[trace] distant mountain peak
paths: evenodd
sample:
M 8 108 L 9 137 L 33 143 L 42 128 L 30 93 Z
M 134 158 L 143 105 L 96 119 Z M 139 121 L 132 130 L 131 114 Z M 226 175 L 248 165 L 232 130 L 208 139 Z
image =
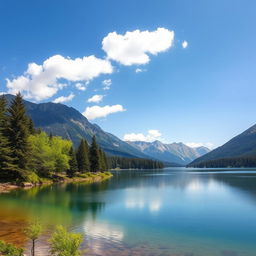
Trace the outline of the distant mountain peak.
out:
M 138 141 L 130 142 L 128 140 L 128 143 L 137 149 L 146 154 L 154 158 L 158 159 L 162 161 L 171 162 L 175 162 L 182 165 L 185 165 L 197 158 L 209 152 L 210 150 L 206 148 L 192 148 L 187 146 L 183 143 L 182 142 L 166 144 L 158 140 L 151 142 Z

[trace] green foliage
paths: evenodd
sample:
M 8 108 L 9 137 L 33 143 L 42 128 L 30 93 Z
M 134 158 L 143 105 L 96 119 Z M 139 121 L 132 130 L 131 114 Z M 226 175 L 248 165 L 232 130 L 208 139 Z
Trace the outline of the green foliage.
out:
M 9 256 L 23 256 L 23 254 L 24 250 L 16 247 L 16 246 L 13 245 L 0 240 L 0 255 Z
M 33 222 L 35 223 L 31 223 L 28 227 L 29 228 L 26 228 L 24 232 L 25 232 L 26 236 L 31 240 L 32 240 L 32 242 L 31 255 L 34 256 L 35 254 L 35 242 L 39 237 L 41 234 L 43 230 L 42 225 L 38 222 Z
M 160 169 L 164 167 L 163 163 L 159 161 L 148 159 L 136 158 L 132 158 L 114 157 L 109 157 L 108 159 L 109 165 L 111 169 L 117 168 L 124 169 Z
M 6 106 L 6 102 L 4 96 L 0 97 L 0 177 L 5 178 L 7 175 L 10 170 L 11 172 L 12 166 L 12 162 L 11 153 L 12 151 L 10 147 L 8 137 L 6 136 L 7 124 L 7 117 L 6 113 L 7 111 Z
M 80 172 L 86 172 L 90 170 L 89 153 L 89 148 L 87 142 L 83 139 L 82 138 L 79 146 L 77 150 L 77 155 L 76 153 L 78 168 Z
M 99 150 L 98 146 L 96 142 L 96 138 L 97 137 L 93 136 L 92 143 L 90 147 L 90 171 L 94 172 L 99 171 L 100 167 L 100 157 Z
M 13 162 L 16 167 L 17 171 L 26 170 L 27 168 L 28 162 L 30 149 L 29 151 L 28 135 L 29 137 L 28 123 L 28 119 L 26 115 L 25 107 L 23 103 L 21 94 L 18 93 L 12 102 L 10 107 L 8 110 L 8 122 L 7 133 L 8 139 L 10 143 L 10 147 L 12 148 L 12 152 Z
M 65 228 L 61 226 L 57 226 L 56 230 L 52 236 L 50 240 L 51 254 L 53 256 L 80 256 L 81 254 L 79 251 L 80 246 L 83 240 L 83 238 L 81 234 L 73 233 L 68 233 L 66 229 Z
M 77 162 L 76 157 L 75 151 L 74 151 L 73 147 L 71 147 L 69 153 L 70 160 L 69 161 L 69 167 L 67 171 L 67 175 L 70 177 L 73 177 L 78 170 Z
M 43 230 L 42 225 L 38 222 L 34 222 L 32 223 L 28 226 L 29 227 L 24 230 L 26 231 L 24 231 L 27 237 L 32 240 L 37 240 L 41 234 Z
M 71 142 L 67 140 L 64 140 L 59 137 L 49 137 L 45 132 L 40 132 L 29 137 L 29 141 L 31 145 L 31 152 L 32 158 L 30 162 L 30 167 L 41 176 L 49 176 L 53 172 L 61 172 L 66 171 L 69 167 L 69 151 L 71 146 Z

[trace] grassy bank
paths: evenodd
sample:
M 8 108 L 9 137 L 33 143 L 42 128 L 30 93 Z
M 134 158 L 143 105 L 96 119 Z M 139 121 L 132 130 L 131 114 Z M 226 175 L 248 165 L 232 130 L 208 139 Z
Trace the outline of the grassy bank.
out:
M 69 177 L 64 173 L 56 174 L 52 175 L 52 177 L 48 178 L 39 178 L 37 175 L 29 178 L 26 182 L 1 182 L 0 180 L 0 193 L 7 193 L 11 191 L 16 189 L 21 188 L 27 189 L 35 186 L 48 185 L 50 185 L 56 183 L 88 183 L 101 182 L 112 177 L 114 175 L 110 172 L 99 172 L 91 173 L 93 172 L 88 172 L 86 173 L 80 173 L 71 178 Z

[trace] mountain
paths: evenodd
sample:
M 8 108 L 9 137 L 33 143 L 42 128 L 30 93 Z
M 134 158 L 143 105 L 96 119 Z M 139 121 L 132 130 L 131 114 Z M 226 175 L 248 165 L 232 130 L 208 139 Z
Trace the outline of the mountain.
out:
M 112 155 L 127 157 L 133 157 L 150 158 L 127 143 L 121 140 L 115 136 L 102 130 L 98 125 L 92 124 L 81 113 L 75 109 L 62 104 L 50 103 L 45 103 L 37 104 L 24 100 L 28 116 L 30 116 L 34 123 L 36 128 L 40 128 L 49 134 L 60 136 L 66 139 L 72 140 L 76 147 L 79 143 L 81 138 L 85 138 L 90 144 L 93 135 L 97 135 L 96 136 L 97 141 L 104 151 Z M 9 103 L 15 96 L 8 94 L 4 95 Z
M 152 142 L 134 141 L 136 142 L 127 141 L 130 145 L 139 150 L 143 153 L 148 155 L 159 160 L 169 162 L 173 162 L 177 163 L 181 165 L 185 165 L 189 163 L 195 159 L 209 152 L 210 151 L 208 148 L 204 147 L 193 148 L 189 147 L 182 143 L 177 143 L 165 144 L 161 142 L 156 140 L 156 141 Z
M 255 157 L 256 155 L 256 125 L 254 125 L 239 135 L 235 137 L 223 145 L 224 146 L 219 147 L 205 155 L 199 158 L 198 158 L 188 165 L 191 166 L 203 165 L 204 162 L 208 161 L 224 159 L 233 159 L 233 161 L 237 158 L 245 158 L 250 157 L 248 158 Z

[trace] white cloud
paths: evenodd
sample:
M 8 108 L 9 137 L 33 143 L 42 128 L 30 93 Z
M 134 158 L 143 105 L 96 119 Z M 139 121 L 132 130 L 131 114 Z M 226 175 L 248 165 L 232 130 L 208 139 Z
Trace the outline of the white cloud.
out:
M 75 96 L 72 92 L 70 95 L 66 96 L 62 96 L 57 98 L 53 100 L 53 103 L 62 103 L 71 101 L 74 97 Z
M 76 83 L 75 86 L 78 90 L 85 91 L 87 89 L 86 85 L 85 85 L 81 83 Z
M 161 140 L 161 138 L 162 134 L 157 130 L 148 130 L 147 134 L 145 135 L 142 133 L 135 133 L 125 134 L 123 138 L 124 141 L 139 141 L 152 142 L 156 140 Z
M 113 105 L 111 106 L 107 105 L 102 107 L 98 106 L 87 107 L 83 113 L 83 115 L 89 119 L 90 120 L 92 120 L 97 118 L 106 117 L 107 115 L 119 112 L 121 112 L 125 111 L 125 110 L 122 105 L 116 104 L 118 105 Z
M 134 72 L 138 73 L 145 72 L 147 70 L 145 69 L 138 68 L 134 70 L 136 71 Z
M 174 32 L 164 28 L 159 28 L 154 31 L 144 31 L 136 30 L 131 32 L 127 32 L 123 35 L 115 32 L 110 33 L 103 39 L 102 44 L 102 48 L 106 53 L 108 58 L 116 61 L 122 64 L 127 66 L 135 64 L 147 64 L 150 60 L 149 54 L 157 55 L 159 53 L 165 51 L 170 48 L 173 44 L 174 36 Z
M 104 96 L 102 95 L 95 95 L 90 98 L 88 100 L 89 103 L 97 103 L 101 102 Z
M 73 82 L 87 82 L 100 75 L 101 74 L 109 74 L 113 72 L 113 68 L 111 64 L 108 60 L 96 58 L 95 56 L 91 56 L 79 58 L 74 59 L 66 58 L 60 55 L 54 55 L 44 61 L 42 65 L 39 65 L 35 63 L 30 63 L 27 69 L 24 74 L 18 77 L 11 80 L 7 78 L 7 84 L 8 92 L 14 94 L 18 92 L 23 93 L 25 98 L 38 100 L 42 100 L 51 97 L 63 88 L 63 84 L 58 83 L 58 79 L 64 79 Z
M 112 83 L 112 80 L 110 79 L 106 79 L 102 81 L 103 86 L 103 90 L 109 90 Z
M 194 142 L 190 142 L 188 143 L 184 143 L 188 146 L 194 148 L 198 147 L 202 147 L 202 146 L 206 147 L 210 149 L 213 149 L 214 148 L 214 144 L 209 142 L 207 143 L 200 143 Z
M 0 92 L 0 95 L 2 95 L 6 94 L 6 92 Z
M 182 47 L 185 49 L 186 47 L 187 49 L 188 43 L 187 41 L 183 41 L 182 43 Z

